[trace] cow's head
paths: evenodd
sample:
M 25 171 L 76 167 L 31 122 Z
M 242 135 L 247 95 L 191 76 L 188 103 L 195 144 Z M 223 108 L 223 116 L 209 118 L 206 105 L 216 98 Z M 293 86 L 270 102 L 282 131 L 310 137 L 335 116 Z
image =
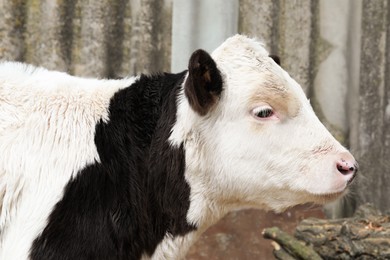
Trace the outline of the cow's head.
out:
M 174 126 L 170 140 L 175 144 L 184 143 L 186 149 L 187 179 L 193 190 L 203 193 L 217 204 L 234 206 L 251 206 L 272 209 L 279 211 L 291 206 L 307 202 L 324 203 L 334 199 L 343 194 L 355 175 L 357 168 L 355 159 L 329 132 L 318 119 L 299 84 L 271 58 L 261 43 L 243 36 L 235 36 L 230 38 L 214 51 L 211 56 L 203 50 L 195 51 L 189 61 L 189 71 L 184 83 L 184 94 L 179 103 L 177 124 Z

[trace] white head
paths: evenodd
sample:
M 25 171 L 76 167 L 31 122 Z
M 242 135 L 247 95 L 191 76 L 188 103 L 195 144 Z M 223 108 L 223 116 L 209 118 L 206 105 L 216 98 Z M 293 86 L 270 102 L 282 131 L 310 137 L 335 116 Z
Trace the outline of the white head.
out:
M 355 175 L 357 168 L 355 159 L 329 132 L 318 119 L 302 89 L 269 55 L 260 42 L 238 35 L 228 39 L 210 55 L 200 49 L 192 55 L 189 64 L 189 71 L 184 84 L 184 96 L 179 103 L 177 122 L 173 129 L 170 140 L 174 144 L 184 143 L 186 151 L 187 179 L 195 195 L 198 189 L 198 196 L 207 196 L 213 203 L 227 208 L 242 207 L 256 207 L 281 211 L 288 207 L 308 202 L 325 203 L 342 195 Z

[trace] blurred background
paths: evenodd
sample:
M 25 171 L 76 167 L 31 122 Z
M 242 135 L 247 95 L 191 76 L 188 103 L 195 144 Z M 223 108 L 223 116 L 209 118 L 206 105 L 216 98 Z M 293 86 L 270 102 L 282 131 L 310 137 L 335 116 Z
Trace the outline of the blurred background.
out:
M 390 201 L 390 27 L 390 3 L 386 0 L 94 0 L 0 0 L 0 60 L 22 61 L 79 76 L 109 78 L 161 71 L 178 72 L 185 69 L 190 55 L 195 49 L 202 48 L 210 52 L 229 36 L 239 33 L 262 39 L 271 53 L 280 56 L 283 68 L 301 84 L 321 120 L 336 137 L 353 152 L 360 165 L 359 175 L 349 196 L 325 208 L 305 206 L 290 210 L 282 214 L 267 213 L 255 210 L 233 212 L 208 231 L 192 249 L 187 259 L 272 259 L 270 242 L 261 238 L 261 228 L 277 225 L 291 233 L 300 219 L 311 216 L 324 217 L 349 217 L 362 202 L 371 202 L 384 212 L 389 211 Z

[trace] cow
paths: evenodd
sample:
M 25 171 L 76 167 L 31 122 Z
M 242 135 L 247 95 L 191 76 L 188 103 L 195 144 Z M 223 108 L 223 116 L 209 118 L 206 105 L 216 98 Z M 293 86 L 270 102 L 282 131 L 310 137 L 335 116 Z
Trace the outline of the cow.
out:
M 257 208 L 279 212 L 298 204 L 311 203 L 325 204 L 345 194 L 357 171 L 357 164 L 352 154 L 334 138 L 316 116 L 300 85 L 290 77 L 288 73 L 274 61 L 260 41 L 241 35 L 236 35 L 229 38 L 210 54 L 203 50 L 197 50 L 190 56 L 188 70 L 176 74 L 164 73 L 114 79 L 80 78 L 64 73 L 15 62 L 1 62 L 0 70 L 0 259 L 179 259 L 184 257 L 189 248 L 205 230 L 230 211 L 245 208 Z

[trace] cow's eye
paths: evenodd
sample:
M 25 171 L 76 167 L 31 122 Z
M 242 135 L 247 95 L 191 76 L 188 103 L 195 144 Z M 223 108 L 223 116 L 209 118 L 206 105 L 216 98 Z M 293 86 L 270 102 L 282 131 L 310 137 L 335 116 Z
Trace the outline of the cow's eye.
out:
M 262 118 L 263 119 L 271 117 L 274 115 L 273 109 L 267 106 L 263 106 L 265 107 L 258 107 L 253 110 L 253 115 L 258 118 Z
M 269 117 L 273 115 L 273 113 L 272 109 L 268 108 L 261 110 L 256 113 L 256 116 L 261 118 L 265 118 Z

